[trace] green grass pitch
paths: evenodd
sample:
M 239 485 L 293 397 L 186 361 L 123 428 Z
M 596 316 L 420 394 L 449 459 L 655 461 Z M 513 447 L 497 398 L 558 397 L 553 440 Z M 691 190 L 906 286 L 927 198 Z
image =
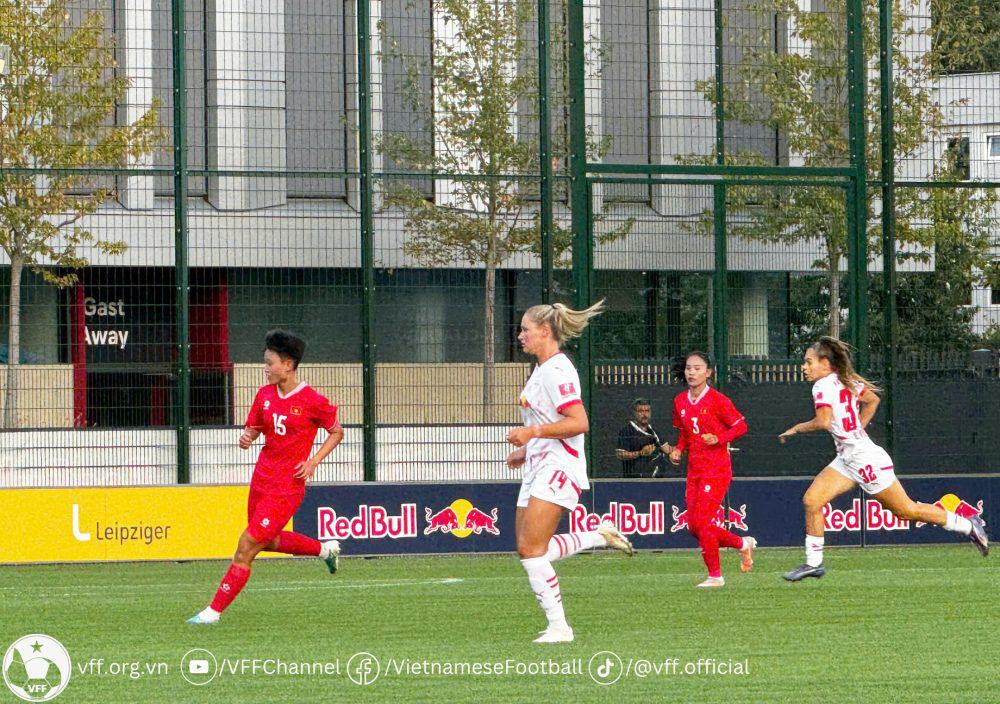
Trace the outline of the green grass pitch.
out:
M 617 701 L 724 702 L 996 702 L 1000 646 L 1000 563 L 964 545 L 829 550 L 826 578 L 789 585 L 779 575 L 801 561 L 801 550 L 760 550 L 752 573 L 740 574 L 736 552 L 722 555 L 728 586 L 719 590 L 695 590 L 704 572 L 698 552 L 582 555 L 557 563 L 568 617 L 577 634 L 572 644 L 537 645 L 530 642 L 545 623 L 518 560 L 511 556 L 342 559 L 340 572 L 332 577 L 317 559 L 258 561 L 249 584 L 217 626 L 188 626 L 183 621 L 207 604 L 226 566 L 221 562 L 0 567 L 0 637 L 3 650 L 23 634 L 44 633 L 60 640 L 73 658 L 73 676 L 58 702 L 551 702 Z M 223 670 L 208 684 L 193 687 L 181 675 L 181 658 L 194 647 L 210 650 Z M 628 670 L 612 685 L 597 685 L 589 673 L 594 654 L 611 650 Z M 379 659 L 380 676 L 367 686 L 353 683 L 346 667 L 354 653 L 365 651 Z M 339 664 L 339 674 L 264 674 L 280 660 L 287 668 L 315 662 Z M 515 672 L 503 675 L 463 673 L 457 663 L 508 663 Z M 708 658 L 718 665 L 747 663 L 749 675 L 712 673 Z M 540 667 L 565 669 L 569 674 L 516 674 L 517 667 Z M 400 662 L 441 669 L 428 674 L 400 671 Z M 18 701 L 0 684 L 0 702 Z M 685 671 L 703 658 L 702 673 Z

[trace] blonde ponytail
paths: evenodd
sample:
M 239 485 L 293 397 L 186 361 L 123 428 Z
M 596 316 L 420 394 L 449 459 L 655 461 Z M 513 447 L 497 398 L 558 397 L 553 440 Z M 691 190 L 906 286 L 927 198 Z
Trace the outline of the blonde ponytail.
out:
M 552 331 L 555 338 L 560 346 L 570 339 L 580 336 L 589 323 L 590 319 L 604 312 L 604 299 L 589 307 L 579 311 L 571 309 L 561 303 L 536 305 L 526 310 L 526 315 L 534 322 L 539 325 L 547 325 Z

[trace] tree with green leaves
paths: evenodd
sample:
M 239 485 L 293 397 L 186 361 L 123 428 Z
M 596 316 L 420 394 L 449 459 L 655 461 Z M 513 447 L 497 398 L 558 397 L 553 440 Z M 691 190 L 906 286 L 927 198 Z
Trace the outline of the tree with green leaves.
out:
M 404 252 L 426 266 L 447 266 L 458 260 L 484 269 L 483 417 L 489 423 L 493 413 L 492 380 L 495 363 L 495 305 L 497 268 L 517 253 L 540 252 L 541 225 L 538 204 L 539 141 L 524 124 L 537 122 L 538 85 L 537 58 L 532 56 L 527 30 L 533 24 L 536 0 L 432 0 L 431 9 L 439 32 L 430 38 L 432 59 L 427 64 L 402 54 L 397 43 L 383 31 L 384 60 L 402 65 L 404 78 L 398 84 L 400 95 L 414 116 L 424 116 L 415 133 L 388 132 L 379 140 L 378 149 L 402 169 L 431 174 L 448 174 L 447 178 L 435 177 L 436 199 L 405 181 L 389 181 L 386 185 L 386 204 L 402 208 L 406 215 Z M 551 234 L 557 260 L 571 247 L 570 229 L 556 222 Z M 557 129 L 551 150 L 555 161 L 565 158 L 568 139 Z M 628 233 L 635 221 L 629 220 L 601 236 L 600 241 L 610 241 Z M 597 159 L 607 151 L 608 140 L 588 138 L 590 156 Z M 552 59 L 565 67 L 565 40 L 554 36 Z M 566 93 L 557 88 L 568 72 L 556 70 L 552 98 Z M 549 101 L 553 112 L 561 107 L 557 99 Z M 423 85 L 428 77 L 433 87 L 429 93 Z
M 1000 4 L 995 0 L 931 0 L 931 18 L 934 70 L 944 74 L 1000 72 Z
M 773 129 L 787 145 L 788 154 L 807 167 L 842 167 L 849 164 L 849 91 L 846 66 L 848 30 L 842 5 L 821 13 L 804 10 L 798 0 L 754 0 L 747 8 L 761 17 L 761 26 L 786 31 L 788 49 L 775 52 L 774 29 L 766 29 L 763 37 L 742 37 L 743 56 L 725 82 L 724 111 L 726 120 Z M 795 245 L 818 244 L 814 268 L 826 272 L 830 323 L 824 332 L 840 335 L 842 305 L 840 279 L 847 252 L 847 210 L 843 191 L 835 187 L 769 187 L 744 185 L 727 187 L 727 203 L 733 222 L 728 231 L 747 240 Z M 989 261 L 991 215 L 997 199 L 994 193 L 965 188 L 897 189 L 897 261 L 912 259 L 929 262 L 934 254 L 962 251 L 967 279 L 973 280 Z M 910 21 L 911 2 L 894 0 L 893 44 L 895 52 L 894 89 L 896 161 L 929 164 L 928 146 L 946 141 L 943 113 L 933 94 L 934 69 L 942 59 L 933 47 L 918 54 L 909 50 L 920 29 Z M 881 160 L 880 77 L 875 71 L 868 74 L 866 155 L 870 179 L 878 180 Z M 864 0 L 865 66 L 878 64 L 879 38 L 878 0 Z M 873 258 L 881 255 L 880 202 L 870 196 L 868 226 L 869 250 Z M 958 154 L 950 152 L 936 161 L 926 180 L 955 181 Z M 750 150 L 726 153 L 728 164 L 770 165 L 772 157 Z M 698 86 L 707 101 L 716 103 L 715 82 L 707 81 Z M 693 226 L 707 235 L 712 232 L 712 213 L 708 212 Z M 686 159 L 690 163 L 708 163 L 713 157 L 695 155 Z M 963 40 L 970 45 L 977 40 L 969 35 Z
M 162 138 L 155 106 L 130 125 L 113 125 L 113 116 L 129 85 L 127 79 L 115 75 L 114 42 L 105 32 L 103 13 L 89 11 L 78 24 L 70 27 L 71 0 L 0 0 L 0 44 L 9 46 L 10 62 L 0 81 L 0 244 L 10 260 L 8 355 L 3 426 L 14 427 L 17 421 L 17 369 L 20 353 L 20 281 L 25 267 L 40 274 L 47 282 L 64 288 L 77 280 L 74 271 L 89 264 L 79 250 L 86 245 L 107 254 L 120 254 L 126 246 L 80 227 L 80 220 L 116 194 L 113 188 L 102 184 L 97 177 L 71 170 L 122 167 L 155 151 Z

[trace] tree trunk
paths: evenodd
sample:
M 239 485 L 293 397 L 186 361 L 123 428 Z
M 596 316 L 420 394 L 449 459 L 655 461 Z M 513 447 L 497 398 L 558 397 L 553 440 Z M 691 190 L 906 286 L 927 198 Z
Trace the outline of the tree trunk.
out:
M 494 327 L 495 313 L 496 259 L 495 240 L 491 237 L 485 261 L 484 340 L 483 391 L 483 423 L 490 423 L 494 421 L 493 404 L 493 375 L 495 363 Z
M 11 275 L 9 305 L 8 355 L 3 423 L 4 428 L 17 428 L 17 369 L 20 353 L 20 284 L 24 261 L 21 257 L 15 256 L 11 258 Z

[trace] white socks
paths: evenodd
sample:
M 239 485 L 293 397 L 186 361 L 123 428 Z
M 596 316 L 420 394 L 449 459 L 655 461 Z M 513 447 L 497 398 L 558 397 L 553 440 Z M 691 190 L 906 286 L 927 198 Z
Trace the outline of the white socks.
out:
M 582 533 L 570 533 L 558 535 L 553 535 L 549 542 L 547 556 L 548 560 L 552 562 L 571 556 L 583 550 L 606 547 L 608 541 L 597 531 Z
M 521 561 L 527 573 L 531 587 L 548 620 L 549 628 L 569 629 L 564 612 L 558 578 L 547 556 L 523 559 Z
M 805 539 L 806 563 L 812 567 L 817 567 L 823 564 L 823 556 L 824 538 L 807 535 Z
M 946 524 L 943 526 L 946 530 L 960 533 L 967 536 L 972 532 L 972 524 L 969 519 L 958 515 L 950 511 L 946 511 Z

